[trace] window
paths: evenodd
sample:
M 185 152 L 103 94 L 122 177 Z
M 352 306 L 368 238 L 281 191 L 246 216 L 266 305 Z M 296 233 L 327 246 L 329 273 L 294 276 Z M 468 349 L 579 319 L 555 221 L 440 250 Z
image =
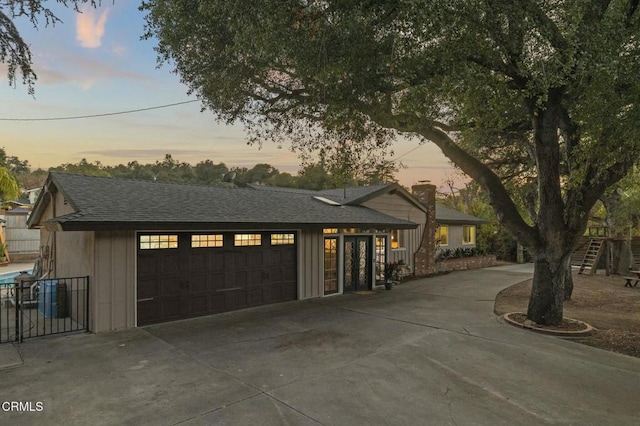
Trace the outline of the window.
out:
M 288 233 L 290 234 L 271 234 L 271 245 L 287 245 L 294 244 L 295 242 L 295 237 L 293 233 Z
M 139 249 L 169 249 L 178 248 L 178 235 L 140 235 L 139 242 Z
M 234 234 L 234 246 L 261 246 L 261 234 Z
M 405 247 L 404 242 L 404 232 L 401 230 L 392 230 L 390 231 L 391 243 L 391 249 L 400 249 Z
M 387 236 L 376 236 L 375 241 L 376 272 L 376 283 L 380 284 L 384 283 L 384 275 L 385 265 L 387 261 L 386 251 L 387 241 Z
M 324 295 L 335 294 L 339 292 L 338 281 L 338 239 L 334 237 L 324 238 Z
M 191 248 L 212 247 L 223 247 L 223 234 L 208 234 L 206 235 L 192 235 L 191 242 Z
M 338 233 L 338 229 L 336 228 L 324 228 L 323 231 L 324 234 L 336 234 Z
M 436 244 L 440 246 L 447 246 L 448 244 L 448 225 L 439 225 L 436 231 Z
M 462 239 L 463 244 L 475 244 L 476 240 L 476 227 L 472 225 L 470 226 L 463 226 L 463 235 Z

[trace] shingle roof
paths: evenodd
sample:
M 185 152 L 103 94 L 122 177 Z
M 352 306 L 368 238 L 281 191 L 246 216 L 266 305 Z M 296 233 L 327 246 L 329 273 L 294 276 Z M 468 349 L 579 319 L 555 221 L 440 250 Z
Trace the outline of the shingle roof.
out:
M 436 204 L 436 222 L 442 223 L 459 224 L 477 224 L 486 223 L 487 221 L 483 219 L 463 213 L 453 209 L 448 208 L 439 204 Z
M 421 202 L 399 185 L 394 183 L 388 183 L 388 184 L 330 189 L 315 191 L 302 189 L 274 187 L 262 185 L 254 185 L 253 188 L 265 191 L 303 193 L 312 195 L 322 197 L 345 206 L 347 205 L 354 206 L 360 205 L 366 201 L 385 193 L 397 193 L 420 208 L 426 211 L 426 207 Z
M 250 188 L 232 188 L 179 184 L 55 173 L 51 173 L 49 180 L 65 197 L 77 212 L 53 219 L 64 229 L 107 229 L 116 226 L 129 229 L 160 229 L 180 225 L 194 228 L 220 226 L 247 228 L 303 226 L 308 225 L 390 228 L 415 228 L 417 224 L 392 217 L 368 208 L 359 206 L 333 206 L 313 198 L 314 194 L 286 191 L 261 191 Z M 37 202 L 36 211 L 29 224 L 37 224 L 43 211 L 46 197 L 41 197 Z

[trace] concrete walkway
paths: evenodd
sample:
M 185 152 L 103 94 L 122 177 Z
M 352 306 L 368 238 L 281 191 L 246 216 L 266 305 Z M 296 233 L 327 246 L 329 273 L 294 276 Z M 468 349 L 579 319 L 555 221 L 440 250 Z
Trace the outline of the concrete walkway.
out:
M 638 425 L 640 417 L 640 360 L 511 327 L 500 322 L 491 312 L 497 291 L 531 276 L 530 265 L 459 272 L 404 284 L 369 296 L 347 295 L 278 305 L 107 334 L 37 339 L 19 345 L 23 365 L 0 371 L 0 401 L 31 401 L 36 412 L 0 412 L 0 424 L 59 424 L 70 425 L 103 424 L 198 425 L 207 424 L 248 425 L 528 425 L 551 424 L 600 425 Z M 34 403 L 42 402 L 42 412 Z

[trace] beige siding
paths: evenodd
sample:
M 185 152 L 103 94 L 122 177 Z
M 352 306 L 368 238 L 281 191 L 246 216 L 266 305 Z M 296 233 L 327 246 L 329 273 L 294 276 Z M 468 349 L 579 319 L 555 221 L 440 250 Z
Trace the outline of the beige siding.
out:
M 383 194 L 373 199 L 366 201 L 362 205 L 399 219 L 410 221 L 419 224 L 418 228 L 401 231 L 404 233 L 405 248 L 391 249 L 388 253 L 388 257 L 389 261 L 397 261 L 402 260 L 409 265 L 410 273 L 414 272 L 414 256 L 422 241 L 427 217 L 424 211 L 403 197 L 397 194 Z
M 94 257 L 94 232 L 90 231 L 60 231 L 52 233 L 55 241 L 55 247 L 53 252 L 53 256 L 55 263 L 55 277 L 74 277 L 92 275 L 93 271 Z
M 314 298 L 322 296 L 323 292 L 323 267 L 324 263 L 323 256 L 324 256 L 323 247 L 324 247 L 322 229 L 316 230 L 305 230 L 300 233 L 298 252 L 299 254 L 299 287 L 298 298 L 303 299 Z
M 95 272 L 92 282 L 92 331 L 99 332 L 117 330 L 136 326 L 135 318 L 136 298 L 135 289 L 136 275 L 135 262 L 136 256 L 135 231 L 101 231 L 96 233 L 95 256 Z
M 471 248 L 476 247 L 476 244 L 463 244 L 462 241 L 463 231 L 462 233 L 463 225 L 444 224 L 448 226 L 448 244 L 445 246 L 441 246 L 440 249 L 449 249 L 454 250 L 460 247 L 467 248 Z M 476 228 L 476 238 L 477 236 L 477 226 Z
M 91 279 L 93 274 L 94 232 L 90 231 L 59 231 L 51 233 L 51 240 L 50 245 L 53 255 L 53 261 L 54 267 L 50 277 L 55 278 L 81 277 L 89 276 L 89 295 L 91 295 L 92 287 Z M 85 303 L 86 295 L 82 281 L 72 281 L 74 287 L 71 296 L 70 306 L 72 307 L 71 314 L 72 318 L 82 324 L 87 324 L 85 311 L 86 307 Z M 91 301 L 89 301 L 89 329 L 92 330 L 91 323 L 91 318 L 92 312 Z

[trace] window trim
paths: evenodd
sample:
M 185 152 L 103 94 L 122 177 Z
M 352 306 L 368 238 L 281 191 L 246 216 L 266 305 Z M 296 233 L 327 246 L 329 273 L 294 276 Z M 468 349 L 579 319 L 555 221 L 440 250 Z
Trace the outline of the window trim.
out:
M 178 234 L 138 234 L 138 250 L 154 250 L 175 249 L 179 249 L 179 239 Z M 143 239 L 148 239 L 147 241 L 143 241 Z
M 224 234 L 191 234 L 191 248 L 220 248 L 224 247 Z M 194 242 L 194 237 L 198 238 L 198 240 Z M 213 245 L 209 245 L 210 241 L 214 243 Z M 203 240 L 201 237 L 207 237 Z M 215 237 L 212 239 L 208 238 L 210 237 Z M 206 245 L 202 245 L 203 241 Z M 194 245 L 194 243 L 198 243 L 198 245 Z
M 463 225 L 462 228 L 462 244 L 465 245 L 475 245 L 476 243 L 476 226 L 474 225 Z M 467 229 L 472 230 L 471 234 L 470 234 L 472 237 L 472 241 L 466 242 L 465 243 L 466 231 Z
M 295 245 L 295 233 L 271 233 L 270 236 L 270 242 L 272 246 L 289 245 Z
M 258 233 L 234 233 L 234 247 L 253 247 L 262 246 L 262 234 Z
M 438 244 L 441 247 L 445 247 L 449 245 L 448 241 L 450 232 L 449 234 L 449 225 L 447 224 L 441 224 L 437 226 L 436 236 L 436 240 L 440 240 Z M 446 228 L 446 243 L 441 243 L 442 238 L 441 229 Z
M 400 229 L 393 229 L 389 231 L 389 244 L 391 250 L 398 250 L 398 251 L 407 249 L 405 239 L 404 230 Z M 394 247 L 394 233 L 396 236 L 398 247 Z

